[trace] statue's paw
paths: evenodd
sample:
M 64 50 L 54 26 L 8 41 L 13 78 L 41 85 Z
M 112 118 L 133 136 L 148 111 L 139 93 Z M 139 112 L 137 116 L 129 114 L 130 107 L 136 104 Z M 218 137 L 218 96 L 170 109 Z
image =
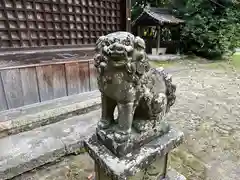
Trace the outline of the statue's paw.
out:
M 126 132 L 120 131 L 114 133 L 114 138 L 116 142 L 121 143 L 125 142 L 129 140 L 130 134 Z
M 111 123 L 111 122 L 107 120 L 103 120 L 103 119 L 99 121 L 97 126 L 98 126 L 99 129 L 108 129 L 110 127 Z
M 143 120 L 138 120 L 140 121 L 135 121 L 133 122 L 133 126 L 138 133 L 146 132 L 147 131 L 152 129 L 153 127 L 153 121 Z

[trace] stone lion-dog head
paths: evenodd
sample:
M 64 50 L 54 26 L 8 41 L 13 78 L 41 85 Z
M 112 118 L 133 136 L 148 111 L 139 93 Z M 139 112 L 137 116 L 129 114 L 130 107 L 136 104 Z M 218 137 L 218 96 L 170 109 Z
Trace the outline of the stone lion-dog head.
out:
M 130 33 L 126 32 L 115 32 L 99 38 L 96 44 L 96 48 L 97 54 L 95 57 L 95 67 L 97 68 L 99 72 L 103 71 L 106 66 L 108 65 L 112 66 L 116 68 L 126 67 L 128 72 L 131 73 L 137 72 L 140 75 L 147 71 L 150 67 L 148 63 L 147 58 L 145 51 L 145 43 L 143 39 L 137 36 L 138 37 L 136 37 Z

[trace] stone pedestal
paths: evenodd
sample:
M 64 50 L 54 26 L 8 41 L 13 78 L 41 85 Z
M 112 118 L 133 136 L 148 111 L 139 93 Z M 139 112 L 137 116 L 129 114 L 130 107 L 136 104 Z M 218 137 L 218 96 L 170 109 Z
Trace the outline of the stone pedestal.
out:
M 137 149 L 158 137 L 161 136 L 169 131 L 169 124 L 163 121 L 161 123 L 153 128 L 149 128 L 149 130 L 142 132 L 141 133 L 136 131 L 135 128 L 132 128 L 131 131 L 128 141 L 124 142 L 116 142 L 115 137 L 114 139 L 114 134 L 117 130 L 117 125 L 113 125 L 109 128 L 105 130 L 98 130 L 97 128 L 97 136 L 100 141 L 104 145 L 114 154 L 119 158 L 126 155 L 136 149 Z
M 106 146 L 99 137 L 95 134 L 84 142 L 85 147 L 89 154 L 94 160 L 95 162 L 96 180 L 185 180 L 184 176 L 179 174 L 173 170 L 168 171 L 168 153 L 182 143 L 183 139 L 183 133 L 171 127 L 167 134 L 157 137 L 151 141 L 135 149 L 131 152 L 129 152 L 125 155 L 120 156 L 115 153 Z

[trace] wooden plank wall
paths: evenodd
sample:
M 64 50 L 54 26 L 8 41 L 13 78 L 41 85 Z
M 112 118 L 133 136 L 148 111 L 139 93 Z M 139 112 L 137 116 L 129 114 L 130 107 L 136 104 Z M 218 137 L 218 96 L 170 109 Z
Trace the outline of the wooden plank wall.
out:
M 95 68 L 92 60 L 77 60 L 73 61 L 58 62 L 43 64 L 36 64 L 21 66 L 2 68 L 0 68 L 0 111 L 19 107 L 31 104 L 45 101 L 63 97 L 84 92 L 96 90 L 97 88 L 96 76 L 97 76 Z

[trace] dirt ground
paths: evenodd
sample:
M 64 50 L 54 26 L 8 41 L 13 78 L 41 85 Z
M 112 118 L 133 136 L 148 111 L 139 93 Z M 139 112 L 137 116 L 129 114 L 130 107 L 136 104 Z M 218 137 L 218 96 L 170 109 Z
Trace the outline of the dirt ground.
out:
M 171 153 L 170 166 L 175 168 L 181 173 L 186 176 L 188 180 L 236 180 L 240 179 L 240 93 L 240 75 L 231 65 L 207 64 L 200 64 L 196 62 L 185 61 L 167 65 L 166 68 L 172 72 L 174 82 L 177 86 L 177 101 L 167 118 L 170 123 L 180 129 L 185 133 L 185 143 Z M 61 180 L 61 179 L 78 180 L 85 180 L 93 171 L 93 164 L 87 155 L 71 156 L 59 165 L 47 171 L 51 175 L 50 171 L 55 171 L 62 172 L 63 176 L 51 176 L 44 179 L 40 172 L 39 170 L 38 173 L 42 180 L 51 179 Z
M 174 81 L 177 85 L 177 101 L 168 117 L 168 121 L 175 126 L 179 128 L 185 133 L 186 139 L 185 143 L 173 153 L 171 165 L 178 169 L 181 172 L 189 179 L 195 180 L 199 179 L 214 180 L 235 180 L 240 179 L 240 95 L 240 74 L 231 65 L 207 64 L 202 65 L 198 64 L 184 62 L 185 66 L 191 67 L 189 69 L 173 73 L 173 77 Z

